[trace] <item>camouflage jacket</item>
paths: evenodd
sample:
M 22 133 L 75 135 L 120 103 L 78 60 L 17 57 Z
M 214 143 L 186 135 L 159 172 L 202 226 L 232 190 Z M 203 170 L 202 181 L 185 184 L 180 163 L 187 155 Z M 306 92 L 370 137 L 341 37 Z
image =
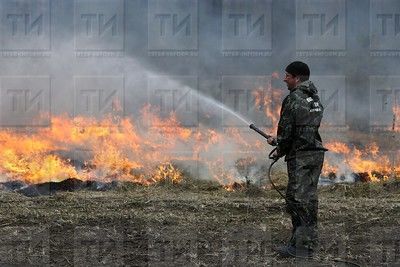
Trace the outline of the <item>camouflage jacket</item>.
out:
M 292 90 L 288 96 L 283 101 L 281 109 L 277 132 L 277 150 L 279 156 L 285 156 L 285 161 L 286 161 L 297 156 L 302 156 L 315 153 L 317 151 L 326 151 L 327 149 L 323 147 L 321 138 L 318 131 L 323 115 L 323 107 L 318 96 L 316 87 L 314 85 L 311 81 L 304 81 Z

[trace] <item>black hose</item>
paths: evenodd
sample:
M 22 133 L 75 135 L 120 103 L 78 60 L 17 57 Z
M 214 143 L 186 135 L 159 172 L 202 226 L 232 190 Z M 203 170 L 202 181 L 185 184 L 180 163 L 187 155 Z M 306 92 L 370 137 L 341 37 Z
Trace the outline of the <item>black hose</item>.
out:
M 272 167 L 279 159 L 279 157 L 273 157 L 272 155 L 276 150 L 277 148 L 275 147 L 269 154 L 269 159 L 272 159 L 272 162 L 269 167 L 268 172 L 268 179 L 272 186 L 286 202 L 287 207 L 296 215 L 304 222 L 307 224 L 310 222 L 304 218 L 298 211 L 296 204 L 294 201 L 288 199 L 276 186 L 271 178 L 271 173 Z
M 272 159 L 272 161 L 268 169 L 268 177 L 269 181 L 274 189 L 276 190 L 283 199 L 287 200 L 285 195 L 276 187 L 271 178 L 271 172 L 273 165 L 280 159 L 277 157 L 273 157 L 272 155 L 276 150 L 277 148 L 275 147 L 269 154 L 269 159 Z

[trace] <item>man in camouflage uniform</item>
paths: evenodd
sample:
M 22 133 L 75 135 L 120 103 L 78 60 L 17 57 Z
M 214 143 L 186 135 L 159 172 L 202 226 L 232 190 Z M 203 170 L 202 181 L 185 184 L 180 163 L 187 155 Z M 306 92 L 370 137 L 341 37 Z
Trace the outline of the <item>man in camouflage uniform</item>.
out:
M 325 148 L 323 147 L 321 138 L 318 131 L 323 114 L 323 108 L 318 97 L 316 88 L 313 83 L 309 80 L 310 70 L 304 62 L 294 61 L 285 68 L 286 74 L 284 81 L 290 91 L 289 95 L 283 100 L 277 132 L 277 137 L 268 139 L 269 144 L 277 144 L 277 149 L 273 156 L 278 158 L 284 156 L 287 163 L 288 179 L 288 184 L 286 194 L 286 203 L 287 211 L 291 216 L 293 228 L 292 233 L 292 237 L 287 245 L 277 250 L 282 256 L 303 256 L 307 257 L 311 256 L 317 245 L 317 216 L 318 208 L 317 185 L 323 164 Z

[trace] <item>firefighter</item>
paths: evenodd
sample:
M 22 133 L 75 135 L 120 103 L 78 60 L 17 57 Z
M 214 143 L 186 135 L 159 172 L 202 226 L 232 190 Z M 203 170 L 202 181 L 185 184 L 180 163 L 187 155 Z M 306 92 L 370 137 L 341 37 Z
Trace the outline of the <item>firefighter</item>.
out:
M 310 71 L 308 65 L 300 61 L 296 61 L 291 63 L 286 67 L 284 80 L 290 93 L 285 98 L 282 103 L 276 138 L 272 137 L 268 139 L 268 143 L 272 145 L 277 145 L 277 149 L 273 155 L 276 158 L 285 156 L 285 160 L 287 164 L 288 180 L 288 184 L 286 192 L 286 210 L 290 214 L 292 222 L 292 235 L 287 245 L 281 247 L 277 250 L 282 256 L 289 257 L 311 257 L 316 249 L 318 244 L 317 220 L 318 206 L 317 186 L 324 159 L 324 152 L 328 150 L 323 147 L 321 138 L 318 131 L 323 115 L 323 107 L 317 94 L 317 89 L 309 79 Z

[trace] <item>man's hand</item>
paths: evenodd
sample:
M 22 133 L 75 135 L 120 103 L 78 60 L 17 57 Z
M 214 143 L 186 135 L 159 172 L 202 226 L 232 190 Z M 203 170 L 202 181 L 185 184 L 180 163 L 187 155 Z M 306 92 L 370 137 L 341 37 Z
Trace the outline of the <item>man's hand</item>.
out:
M 270 136 L 267 140 L 268 144 L 273 145 L 271 146 L 276 146 L 277 144 L 277 139 L 276 138 L 271 136 L 271 138 Z

